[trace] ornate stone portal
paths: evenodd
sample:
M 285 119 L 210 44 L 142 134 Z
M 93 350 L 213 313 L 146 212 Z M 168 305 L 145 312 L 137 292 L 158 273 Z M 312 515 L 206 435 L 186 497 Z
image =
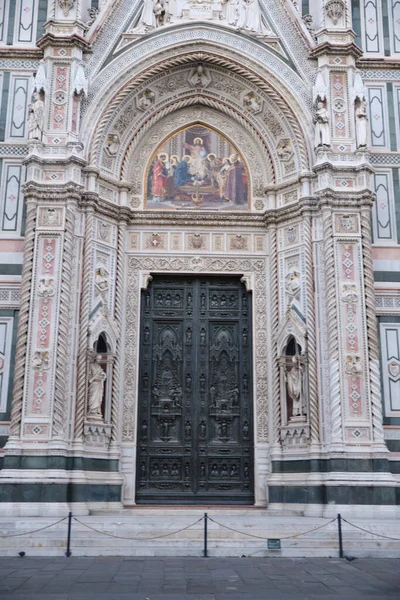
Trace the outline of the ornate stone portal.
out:
M 31 109 L 29 152 L 26 162 L 26 237 L 11 427 L 1 479 L 14 495 L 8 510 L 22 502 L 29 470 L 14 468 L 16 456 L 41 458 L 42 478 L 30 489 L 31 510 L 41 513 L 50 467 L 58 466 L 59 501 L 52 506 L 64 516 L 68 503 L 85 512 L 96 502 L 105 507 L 134 505 L 137 482 L 146 478 L 150 463 L 141 460 L 136 474 L 137 442 L 148 434 L 148 420 L 138 417 L 139 347 L 146 348 L 152 332 L 144 326 L 140 340 L 140 302 L 153 278 L 180 274 L 193 279 L 222 274 L 242 280 L 253 308 L 252 331 L 242 331 L 242 339 L 253 338 L 252 376 L 240 382 L 253 399 L 253 418 L 242 422 L 242 436 L 254 440 L 254 498 L 257 505 L 281 509 L 287 502 L 321 515 L 337 502 L 351 505 L 362 487 L 368 505 L 394 499 L 395 484 L 391 474 L 383 470 L 376 481 L 367 472 L 374 459 L 388 456 L 383 437 L 370 238 L 371 172 L 365 147 L 366 120 L 363 91 L 355 68 L 358 51 L 347 28 L 336 35 L 345 17 L 327 2 L 327 27 L 318 35 L 319 51 L 309 60 L 309 48 L 280 4 L 275 15 L 257 0 L 222 3 L 143 2 L 143 8 L 123 0 L 115 7 L 110 5 L 84 38 L 75 2 L 68 9 L 69 20 L 56 13 L 63 35 L 50 19 L 43 42 L 46 56 Z M 269 21 L 288 33 L 280 53 L 268 47 Z M 351 480 L 337 470 L 337 457 L 351 462 L 356 454 L 365 469 L 351 463 Z M 219 423 L 220 442 L 229 438 L 226 418 Z M 159 439 L 170 439 L 170 426 L 166 418 Z M 309 477 L 310 460 L 318 461 L 321 469 Z M 176 478 L 174 462 L 166 459 L 166 471 Z M 202 393 L 206 384 L 194 364 L 193 376 L 198 376 Z M 144 372 L 141 385 L 150 389 L 149 371 Z M 129 14 L 134 33 L 122 30 Z M 185 422 L 184 438 L 193 435 Z M 292 463 L 301 460 L 301 472 Z

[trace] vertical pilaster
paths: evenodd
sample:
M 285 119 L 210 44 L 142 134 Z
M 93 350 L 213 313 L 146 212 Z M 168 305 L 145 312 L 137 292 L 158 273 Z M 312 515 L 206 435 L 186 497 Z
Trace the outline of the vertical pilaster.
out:
M 9 444 L 20 437 L 21 426 L 25 373 L 25 361 L 27 353 L 27 349 L 29 328 L 29 320 L 33 264 L 34 260 L 35 228 L 37 216 L 37 201 L 33 198 L 26 198 L 26 229 L 21 288 L 21 298 L 19 310 L 19 316 L 14 376 L 13 399 L 11 414 L 11 422 Z
M 118 226 L 117 264 L 116 286 L 115 305 L 114 317 L 122 332 L 122 328 L 124 309 L 125 273 L 125 263 L 126 259 L 125 250 L 127 223 L 122 221 Z M 112 408 L 111 412 L 112 438 L 112 442 L 116 443 L 119 438 L 119 427 L 121 412 L 120 400 L 121 396 L 122 361 L 123 351 L 123 340 L 121 336 L 116 345 L 112 389 Z
M 83 257 L 82 280 L 83 282 L 80 303 L 79 332 L 78 352 L 77 375 L 76 409 L 75 418 L 75 438 L 82 438 L 87 396 L 88 340 L 88 327 L 90 307 L 90 286 L 92 271 L 92 251 L 93 213 L 93 208 L 89 206 L 86 213 L 85 234 Z
M 312 230 L 312 213 L 307 211 L 304 215 L 304 221 L 303 225 L 306 269 L 306 309 L 307 331 L 307 350 L 308 372 L 308 390 L 310 433 L 311 443 L 317 444 L 320 440 L 319 406 L 317 372 L 316 337 L 315 304 L 314 269 L 314 260 Z
M 270 302 L 269 303 L 269 328 L 271 335 L 271 343 L 269 355 L 270 383 L 269 387 L 271 403 L 270 402 L 269 413 L 271 416 L 271 443 L 278 446 L 280 441 L 281 412 L 280 395 L 280 381 L 279 360 L 276 341 L 275 337 L 279 326 L 279 296 L 278 263 L 277 227 L 274 222 L 268 226 L 269 254 L 269 280 L 270 284 L 269 293 Z

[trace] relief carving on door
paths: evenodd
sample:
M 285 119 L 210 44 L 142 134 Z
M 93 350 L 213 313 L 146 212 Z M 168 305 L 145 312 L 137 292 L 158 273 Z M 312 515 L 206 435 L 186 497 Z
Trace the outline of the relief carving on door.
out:
M 244 287 L 236 277 L 201 277 L 155 276 L 148 290 L 143 293 L 142 304 L 139 403 L 137 502 L 142 503 L 253 503 L 253 442 L 251 381 L 251 305 Z

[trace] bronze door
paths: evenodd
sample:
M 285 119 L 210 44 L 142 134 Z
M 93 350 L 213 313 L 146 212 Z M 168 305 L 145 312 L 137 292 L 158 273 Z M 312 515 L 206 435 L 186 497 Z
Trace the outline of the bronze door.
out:
M 252 401 L 251 328 L 251 296 L 236 277 L 201 277 L 155 276 L 147 291 L 142 293 L 138 426 L 137 503 L 176 504 L 250 504 L 254 502 L 253 483 L 253 424 Z

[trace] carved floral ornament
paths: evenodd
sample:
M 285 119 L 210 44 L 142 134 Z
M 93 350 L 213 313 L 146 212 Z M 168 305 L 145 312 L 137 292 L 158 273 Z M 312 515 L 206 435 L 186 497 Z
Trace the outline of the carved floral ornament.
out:
M 75 0 L 58 0 L 58 4 L 60 7 L 65 17 L 68 17 L 70 10 L 73 8 L 75 4 Z

